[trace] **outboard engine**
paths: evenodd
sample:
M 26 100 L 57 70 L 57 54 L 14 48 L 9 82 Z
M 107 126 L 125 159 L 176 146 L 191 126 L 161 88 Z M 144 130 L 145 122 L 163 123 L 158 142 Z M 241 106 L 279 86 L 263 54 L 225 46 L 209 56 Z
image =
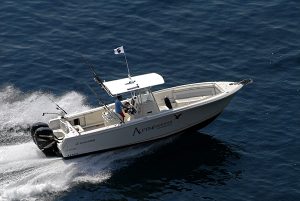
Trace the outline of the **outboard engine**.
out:
M 40 122 L 33 124 L 31 128 L 31 135 L 35 144 L 37 145 L 39 149 L 43 151 L 46 156 L 58 156 L 60 155 L 59 151 L 57 147 L 57 138 L 54 134 L 52 129 L 49 128 L 48 124 Z
M 39 122 L 35 123 L 32 125 L 30 130 L 32 138 L 35 144 L 37 144 L 36 141 L 35 137 L 34 139 L 34 134 L 37 129 L 41 127 L 49 127 L 48 124 L 42 122 Z

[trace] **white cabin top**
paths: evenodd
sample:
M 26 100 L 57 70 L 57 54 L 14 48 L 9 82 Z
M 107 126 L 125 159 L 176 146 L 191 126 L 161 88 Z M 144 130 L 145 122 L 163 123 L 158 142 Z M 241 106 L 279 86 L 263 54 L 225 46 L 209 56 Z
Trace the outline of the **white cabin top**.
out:
M 159 85 L 164 83 L 164 80 L 162 76 L 156 73 L 150 73 L 148 74 L 141 75 L 137 76 L 134 76 L 130 78 L 125 78 L 117 80 L 109 81 L 103 83 L 107 89 L 111 92 L 112 95 L 115 95 L 124 93 L 141 89 L 153 86 Z

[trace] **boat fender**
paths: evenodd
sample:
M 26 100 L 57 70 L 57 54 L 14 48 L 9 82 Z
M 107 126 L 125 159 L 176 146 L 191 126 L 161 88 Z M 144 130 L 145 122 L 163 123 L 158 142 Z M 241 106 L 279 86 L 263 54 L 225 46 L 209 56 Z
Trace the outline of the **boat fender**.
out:
M 38 123 L 34 123 L 31 127 L 30 129 L 31 135 L 35 144 L 36 144 L 35 137 L 34 139 L 34 134 L 37 129 L 41 127 L 49 127 L 48 124 L 41 122 L 36 122 Z
M 164 99 L 165 105 L 170 109 L 172 109 L 172 105 L 170 99 L 166 96 Z

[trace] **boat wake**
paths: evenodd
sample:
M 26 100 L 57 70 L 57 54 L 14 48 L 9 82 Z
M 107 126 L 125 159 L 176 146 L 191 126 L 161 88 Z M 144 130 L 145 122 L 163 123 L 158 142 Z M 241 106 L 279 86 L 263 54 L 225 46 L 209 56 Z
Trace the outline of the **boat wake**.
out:
M 64 160 L 61 158 L 47 158 L 39 151 L 34 143 L 29 142 L 17 145 L 4 146 L 0 148 L 1 157 L 0 158 L 0 174 L 1 178 L 0 183 L 0 200 L 29 200 L 49 197 L 49 199 L 53 196 L 59 194 L 80 183 L 100 183 L 110 178 L 113 171 L 125 166 L 130 158 L 137 157 L 145 152 L 152 145 L 135 148 L 128 148 L 124 150 L 113 151 L 100 154 L 95 154 L 79 158 Z
M 113 151 L 100 154 L 95 154 L 79 158 L 64 160 L 60 158 L 47 158 L 43 154 L 31 140 L 28 126 L 34 122 L 41 121 L 46 122 L 52 117 L 40 115 L 46 110 L 51 111 L 55 111 L 55 105 L 46 97 L 48 96 L 56 102 L 68 112 L 78 112 L 90 108 L 84 104 L 85 97 L 77 92 L 70 92 L 60 97 L 54 97 L 53 95 L 40 92 L 24 93 L 12 86 L 8 86 L 0 89 L 0 135 L 1 139 L 0 144 L 0 200 L 33 200 L 47 197 L 49 201 L 56 195 L 58 195 L 79 183 L 100 183 L 110 178 L 113 171 L 125 166 L 129 163 L 128 159 L 137 157 L 144 154 L 150 150 L 152 145 L 140 146 Z
M 38 91 L 37 92 L 25 93 L 14 87 L 9 85 L 4 87 L 0 89 L 0 126 L 1 136 L 9 133 L 8 137 L 24 135 L 24 131 L 28 131 L 31 124 L 38 121 L 46 122 L 57 115 L 48 115 L 42 116 L 42 112 L 57 112 L 56 106 L 50 99 L 54 100 L 57 103 L 63 108 L 70 113 L 83 111 L 89 109 L 89 106 L 84 104 L 85 100 L 84 96 L 78 93 L 73 91 L 67 93 L 60 97 L 56 97 L 51 94 Z M 11 140 L 7 140 L 7 144 L 11 142 Z M 3 144 L 3 140 L 1 140 L 1 144 Z

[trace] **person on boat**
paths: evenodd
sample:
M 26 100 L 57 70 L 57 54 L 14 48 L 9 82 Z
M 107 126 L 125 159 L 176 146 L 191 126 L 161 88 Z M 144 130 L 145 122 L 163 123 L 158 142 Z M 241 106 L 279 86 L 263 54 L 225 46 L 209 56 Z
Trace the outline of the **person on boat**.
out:
M 124 108 L 125 108 L 127 107 L 123 105 L 121 101 L 122 101 L 122 97 L 121 95 L 117 95 L 115 102 L 115 112 L 121 115 L 123 122 L 124 120 L 124 118 L 125 116 L 122 110 Z

